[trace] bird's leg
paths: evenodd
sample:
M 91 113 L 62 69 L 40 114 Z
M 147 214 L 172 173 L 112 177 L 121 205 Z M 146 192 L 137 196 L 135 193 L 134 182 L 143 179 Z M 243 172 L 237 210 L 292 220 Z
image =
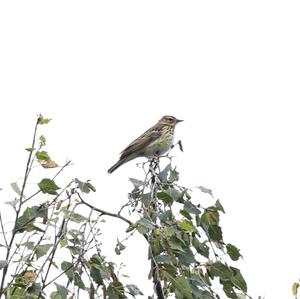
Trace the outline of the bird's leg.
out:
M 156 174 L 157 176 L 158 172 L 157 174 L 157 168 L 159 171 L 159 160 L 160 156 L 157 154 L 155 154 L 152 158 L 150 162 L 150 166 L 149 168 L 153 175 Z
M 149 172 L 150 172 L 152 176 L 151 179 L 151 183 L 154 184 L 155 182 L 156 175 L 156 171 L 155 171 L 157 166 L 156 163 L 155 158 L 152 158 L 149 166 Z
M 154 156 L 155 164 L 155 170 L 159 169 L 158 170 L 158 174 L 160 170 L 159 167 L 160 156 L 158 154 Z

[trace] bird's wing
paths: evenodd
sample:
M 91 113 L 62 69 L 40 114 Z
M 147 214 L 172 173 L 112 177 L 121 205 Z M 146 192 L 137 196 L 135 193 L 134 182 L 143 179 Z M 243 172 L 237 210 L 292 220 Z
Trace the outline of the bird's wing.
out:
M 160 137 L 162 133 L 162 127 L 157 125 L 155 125 L 149 129 L 139 137 L 136 139 L 125 148 L 121 153 L 121 159 L 128 156 L 133 153 L 138 151 L 146 147 L 147 146 L 156 139 Z

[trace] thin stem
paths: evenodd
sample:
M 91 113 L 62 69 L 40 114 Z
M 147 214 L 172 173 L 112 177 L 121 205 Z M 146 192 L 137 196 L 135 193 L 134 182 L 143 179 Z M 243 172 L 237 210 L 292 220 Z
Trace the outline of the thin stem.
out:
M 54 180 L 66 167 L 70 165 L 71 161 L 67 161 L 60 169 L 53 177 L 52 180 Z M 35 193 L 23 200 L 23 204 L 31 199 L 41 192 L 40 188 L 39 190 L 35 192 Z M 65 187 L 63 191 L 66 189 Z M 69 186 L 68 184 L 67 188 Z M 61 194 L 62 193 L 58 194 L 61 195 Z
M 50 270 L 52 266 L 53 259 L 54 259 L 57 248 L 61 239 L 62 239 L 63 233 L 66 227 L 68 220 L 69 219 L 64 218 L 60 226 L 60 228 L 57 234 L 55 234 L 55 238 L 53 247 L 46 260 L 39 270 L 39 272 L 38 274 L 42 271 L 48 261 L 48 267 L 46 271 L 45 277 L 42 279 L 42 283 L 41 290 L 39 294 L 38 299 L 40 298 L 45 287 L 46 283 Z M 69 209 L 70 205 L 70 195 L 69 198 L 69 205 L 68 203 L 67 209 Z M 74 210 L 74 209 L 76 206 L 72 209 Z
M 82 204 L 83 204 L 98 212 L 102 215 L 105 215 L 113 217 L 118 218 L 126 222 L 130 225 L 134 224 L 128 219 L 122 216 L 117 213 L 113 213 L 97 208 L 83 200 L 83 199 L 79 192 L 76 192 Z
M 17 233 L 15 229 L 17 222 L 23 203 L 24 194 L 26 185 L 29 175 L 31 168 L 30 168 L 33 155 L 33 151 L 30 151 L 28 156 L 23 183 L 19 200 L 19 205 L 17 209 L 16 210 L 15 223 L 14 227 L 9 244 L 8 243 L 7 251 L 5 259 L 6 260 L 8 261 L 11 252 L 11 248 L 15 238 L 16 234 Z M 3 268 L 3 272 L 2 277 L 0 289 L 0 299 L 4 292 L 4 285 L 9 265 L 9 263 L 7 263 L 7 265 Z M 32 143 L 32 148 L 34 148 L 35 144 L 38 125 L 39 125 L 40 117 L 38 117 L 35 125 Z
M 150 163 L 149 167 L 149 171 L 147 176 L 150 172 L 151 176 L 149 180 L 150 184 L 150 204 L 151 204 L 154 211 L 157 212 L 158 208 L 157 204 L 156 195 L 158 184 L 159 178 L 158 180 L 157 168 L 159 171 L 159 157 L 154 157 Z M 153 269 L 153 273 L 152 275 L 154 287 L 158 299 L 163 299 L 165 298 L 159 275 L 159 266 L 155 260 L 152 251 L 151 245 L 149 244 L 150 251 L 151 255 L 150 259 L 151 261 L 151 268 Z M 144 208 L 144 212 L 147 211 L 149 221 L 153 221 L 152 217 L 149 215 L 147 209 Z
M 4 227 L 2 219 L 1 212 L 0 213 L 0 219 L 1 227 L 4 239 L 4 240 L 6 247 L 8 247 L 8 243 L 6 237 L 6 232 L 4 231 Z

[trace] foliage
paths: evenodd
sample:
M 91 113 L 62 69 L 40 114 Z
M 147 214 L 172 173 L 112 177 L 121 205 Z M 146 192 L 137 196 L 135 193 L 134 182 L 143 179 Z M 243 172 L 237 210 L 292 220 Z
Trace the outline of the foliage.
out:
M 46 142 L 46 136 L 36 137 L 40 125 L 46 125 L 50 120 L 39 116 L 36 123 L 32 145 L 25 150 L 29 153 L 24 180 L 21 187 L 15 182 L 10 185 L 18 196 L 16 200 L 5 202 L 14 209 L 15 215 L 14 225 L 11 230 L 4 228 L 3 216 L 0 217 L 3 238 L 0 243 L 6 251 L 5 259 L 0 260 L 0 268 L 2 272 L 0 292 L 0 297 L 13 298 L 50 298 L 55 299 L 78 298 L 86 292 L 90 298 L 100 298 L 100 293 L 107 298 L 122 298 L 127 293 L 138 293 L 138 288 L 133 284 L 124 287 L 114 272 L 115 265 L 101 254 L 99 219 L 100 214 L 91 207 L 87 208 L 88 216 L 82 215 L 82 203 L 78 198 L 78 194 L 96 190 L 89 181 L 83 182 L 77 179 L 71 180 L 65 187 L 60 187 L 56 181 L 59 174 L 70 165 L 70 160 L 65 163 L 52 178 L 44 177 L 36 185 L 36 189 L 32 195 L 25 196 L 28 179 L 34 167 L 39 164 L 44 168 L 57 168 L 58 166 L 44 149 Z M 46 291 L 51 286 L 51 291 Z M 63 255 L 64 260 L 60 261 Z
M 165 297 L 175 294 L 176 298 L 220 298 L 214 290 L 215 279 L 222 287 L 224 292 L 228 298 L 238 298 L 247 294 L 247 285 L 239 269 L 229 265 L 228 260 L 237 261 L 241 256 L 239 249 L 230 243 L 226 244 L 223 240 L 223 233 L 220 224 L 220 215 L 225 212 L 219 200 L 206 207 L 201 205 L 197 197 L 193 195 L 193 190 L 178 185 L 179 177 L 178 171 L 169 164 L 160 172 L 157 159 L 150 162 L 149 171 L 145 180 L 130 179 L 133 184 L 134 188 L 130 195 L 130 208 L 140 214 L 140 218 L 132 227 L 145 236 L 149 243 L 149 258 L 152 262 L 149 276 L 153 278 L 154 283 L 157 279 L 163 282 L 163 293 Z M 199 187 L 200 191 L 210 195 L 213 202 L 213 195 L 210 189 Z
M 5 258 L 1 258 L 0 263 L 1 276 L 0 297 L 11 298 L 49 298 L 53 299 L 80 298 L 97 298 L 120 299 L 129 297 L 144 296 L 141 290 L 134 284 L 123 284 L 115 269 L 116 265 L 101 253 L 101 217 L 111 217 L 127 224 L 127 240 L 134 234 L 140 234 L 148 245 L 149 269 L 149 277 L 153 282 L 155 293 L 147 298 L 160 298 L 175 297 L 181 299 L 206 299 L 221 298 L 216 289 L 223 289 L 223 296 L 230 298 L 246 298 L 247 294 L 247 284 L 239 269 L 231 265 L 230 261 L 238 261 L 241 257 L 240 250 L 233 244 L 224 242 L 223 233 L 220 223 L 220 217 L 225 211 L 219 200 L 215 200 L 211 190 L 201 186 L 196 191 L 179 185 L 179 172 L 170 164 L 160 171 L 160 162 L 157 158 L 145 163 L 146 176 L 143 180 L 131 178 L 133 189 L 128 198 L 128 202 L 116 213 L 109 212 L 93 206 L 84 200 L 84 194 L 97 191 L 90 181 L 82 181 L 77 178 L 71 180 L 63 187 L 58 182 L 58 176 L 71 164 L 69 160 L 61 167 L 53 160 L 45 149 L 46 139 L 45 135 L 36 136 L 40 126 L 48 124 L 51 120 L 38 116 L 31 146 L 25 149 L 28 153 L 25 175 L 21 186 L 16 182 L 10 185 L 17 195 L 17 199 L 6 202 L 14 211 L 15 217 L 12 229 L 6 229 L 1 213 L 0 220 L 3 238 L 0 242 L 5 251 Z M 43 177 L 36 185 L 36 190 L 31 194 L 27 194 L 29 176 L 36 165 L 41 165 Z M 116 235 L 117 243 L 113 251 L 118 255 L 125 254 L 127 249 L 123 241 L 119 241 Z M 206 207 L 201 204 L 197 195 L 200 191 L 210 197 L 211 204 Z M 126 206 L 134 219 L 139 219 L 133 222 L 124 216 L 123 211 Z M 59 168 L 54 176 L 46 175 L 49 168 Z

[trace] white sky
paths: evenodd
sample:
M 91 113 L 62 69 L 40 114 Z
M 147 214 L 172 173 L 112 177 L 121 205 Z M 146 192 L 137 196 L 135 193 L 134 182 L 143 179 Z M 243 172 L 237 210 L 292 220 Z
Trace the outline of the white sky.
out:
M 251 296 L 265 295 L 267 299 L 292 298 L 291 286 L 300 276 L 299 210 L 300 206 L 299 176 L 300 172 L 299 114 L 300 46 L 300 2 L 294 1 L 138 1 L 0 1 L 0 125 L 2 138 L 0 164 L 1 210 L 10 183 L 21 177 L 24 172 L 26 153 L 23 149 L 29 146 L 36 114 L 40 112 L 54 120 L 42 131 L 48 138 L 48 151 L 60 165 L 69 157 L 75 164 L 65 175 L 92 180 L 99 191 L 89 198 L 90 202 L 104 209 L 115 211 L 125 200 L 131 188 L 127 177 L 141 177 L 142 171 L 136 168 L 133 161 L 109 176 L 106 171 L 118 158 L 118 153 L 130 142 L 165 114 L 171 114 L 186 121 L 178 126 L 176 134 L 183 141 L 184 153 L 177 152 L 175 161 L 181 173 L 182 183 L 190 186 L 201 185 L 211 188 L 223 204 L 227 213 L 222 219 L 225 241 L 238 245 L 244 257 L 239 266 L 247 280 Z M 146 254 L 129 246 L 126 252 L 132 252 L 132 259 L 125 262 L 139 266 L 144 263 Z M 119 222 L 109 232 L 127 229 Z

